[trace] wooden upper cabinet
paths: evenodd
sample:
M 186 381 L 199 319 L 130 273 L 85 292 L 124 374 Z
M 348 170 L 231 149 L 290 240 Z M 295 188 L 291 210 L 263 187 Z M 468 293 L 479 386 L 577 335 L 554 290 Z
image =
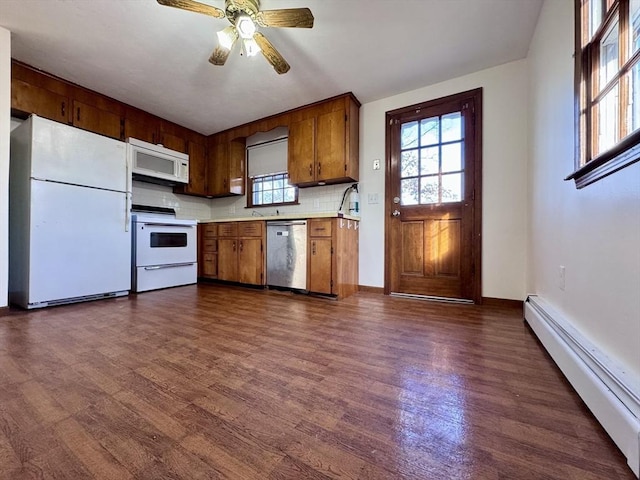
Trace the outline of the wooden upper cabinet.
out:
M 245 176 L 245 138 L 239 138 L 228 142 L 223 136 L 215 139 L 210 150 L 210 156 L 208 166 L 208 195 L 218 197 L 244 194 Z
M 315 181 L 315 166 L 316 162 L 315 149 L 316 123 L 316 118 L 313 117 L 292 123 L 289 128 L 288 149 L 288 171 L 290 182 L 296 184 L 308 183 Z
M 125 117 L 124 122 L 124 139 L 133 138 L 154 144 L 157 144 L 157 137 L 159 129 L 158 123 L 156 119 L 150 115 L 148 115 L 148 119 L 140 116 L 134 117 Z
M 289 136 L 288 170 L 290 182 L 301 187 L 325 184 L 352 182 L 358 180 L 359 159 L 358 155 L 359 105 L 352 95 L 345 95 L 308 108 L 302 119 L 290 123 Z
M 121 139 L 121 120 L 120 116 L 114 113 L 75 100 L 73 101 L 72 124 L 76 127 L 117 139 Z
M 11 108 L 16 111 L 15 115 L 22 116 L 26 116 L 33 113 L 42 117 L 60 122 L 67 123 L 69 116 L 69 100 L 68 96 L 64 95 L 39 87 L 18 79 L 13 78 L 11 82 Z
M 171 133 L 164 132 L 160 132 L 160 143 L 165 147 L 169 149 L 184 153 L 188 153 L 188 143 L 185 138 Z
M 194 195 L 207 196 L 207 161 L 206 148 L 204 144 L 191 141 L 188 146 L 189 164 L 189 184 L 174 187 L 174 193 L 181 193 Z

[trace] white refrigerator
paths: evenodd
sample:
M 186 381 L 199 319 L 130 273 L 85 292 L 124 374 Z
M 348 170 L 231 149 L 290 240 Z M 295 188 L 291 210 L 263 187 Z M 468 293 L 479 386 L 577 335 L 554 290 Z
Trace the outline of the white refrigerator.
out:
M 11 151 L 9 189 L 9 301 L 25 308 L 34 308 L 125 295 L 129 292 L 131 285 L 131 239 L 130 224 L 131 174 L 126 153 L 125 143 L 32 115 L 11 133 Z

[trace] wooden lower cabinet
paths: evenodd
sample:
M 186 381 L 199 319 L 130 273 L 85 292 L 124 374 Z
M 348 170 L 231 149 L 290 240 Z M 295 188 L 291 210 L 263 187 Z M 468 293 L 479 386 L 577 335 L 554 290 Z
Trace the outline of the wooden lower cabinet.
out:
M 333 295 L 339 298 L 344 298 L 357 292 L 359 279 L 358 272 L 359 238 L 358 238 L 359 222 L 341 218 L 332 219 L 310 219 L 308 223 L 308 288 L 310 292 Z
M 199 278 L 213 279 L 244 284 L 265 286 L 266 282 L 266 223 L 262 221 L 240 221 L 203 224 L 199 225 Z M 312 293 L 335 296 L 339 299 L 347 297 L 358 291 L 358 246 L 359 222 L 341 218 L 324 218 L 308 220 L 308 262 L 307 289 Z
M 217 265 L 218 255 L 217 224 L 213 223 L 201 224 L 198 226 L 199 232 L 199 242 L 198 277 L 216 279 L 218 274 L 218 267 Z
M 217 236 L 216 240 L 217 248 L 217 270 L 216 275 L 203 275 L 204 278 L 214 278 L 225 281 L 254 285 L 265 285 L 265 259 L 264 250 L 266 229 L 264 221 L 247 221 L 245 222 L 223 222 L 217 224 Z

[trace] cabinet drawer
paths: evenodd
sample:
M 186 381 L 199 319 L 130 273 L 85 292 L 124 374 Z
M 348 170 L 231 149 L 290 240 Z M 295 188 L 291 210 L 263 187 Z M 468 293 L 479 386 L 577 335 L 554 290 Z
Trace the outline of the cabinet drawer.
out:
M 203 237 L 205 238 L 209 238 L 216 237 L 217 235 L 217 229 L 218 225 L 214 223 L 210 223 L 212 224 L 206 224 L 202 225 Z
M 240 222 L 238 225 L 238 236 L 243 237 L 261 237 L 263 232 L 263 221 L 248 221 L 246 222 Z
M 309 236 L 314 237 L 331 237 L 332 228 L 332 219 L 310 219 L 308 224 L 308 228 Z
M 213 253 L 217 252 L 217 239 L 205 238 L 202 245 L 202 251 L 208 253 Z
M 238 233 L 238 224 L 234 222 L 230 222 L 226 223 L 220 223 L 217 225 L 218 229 L 218 237 L 236 237 Z

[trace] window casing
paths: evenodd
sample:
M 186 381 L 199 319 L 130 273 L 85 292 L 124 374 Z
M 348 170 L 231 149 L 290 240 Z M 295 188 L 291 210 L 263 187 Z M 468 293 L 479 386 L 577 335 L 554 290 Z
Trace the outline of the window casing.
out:
M 566 178 L 575 180 L 577 188 L 581 188 L 631 164 L 640 159 L 640 0 L 576 0 L 576 120 L 577 126 L 576 171 Z
M 298 188 L 290 184 L 287 172 L 276 173 L 256 176 L 248 178 L 248 186 L 249 194 L 247 195 L 248 203 L 248 207 L 272 206 L 281 205 L 292 205 L 298 203 Z

